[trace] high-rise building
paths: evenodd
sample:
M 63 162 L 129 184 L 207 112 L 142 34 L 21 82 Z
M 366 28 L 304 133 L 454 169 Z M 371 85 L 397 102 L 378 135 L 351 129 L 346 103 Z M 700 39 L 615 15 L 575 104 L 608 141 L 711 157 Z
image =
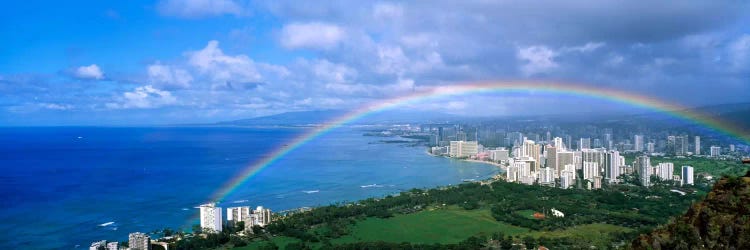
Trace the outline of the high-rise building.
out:
M 559 151 L 557 155 L 557 165 L 558 167 L 557 172 L 558 170 L 557 175 L 560 176 L 562 171 L 563 171 L 565 166 L 568 165 L 574 166 L 575 160 L 575 153 L 570 151 Z M 575 167 L 573 167 L 573 171 L 575 171 Z
M 209 203 L 205 204 L 199 206 L 200 212 L 200 224 L 202 229 L 206 230 L 210 230 L 213 232 L 222 232 L 222 221 L 223 223 L 221 207 L 216 207 L 214 203 Z
M 689 166 L 682 166 L 682 171 L 681 177 L 682 185 L 694 185 L 694 178 L 693 167 Z
M 478 153 L 478 145 L 477 141 L 451 141 L 450 144 L 449 156 L 458 158 L 474 156 Z
M 676 151 L 676 146 L 677 140 L 676 136 L 673 136 L 671 135 L 667 137 L 666 145 L 665 146 L 666 148 L 665 153 L 675 155 L 677 150 Z
M 107 250 L 106 247 L 107 242 L 106 240 L 102 240 L 102 241 L 93 242 L 90 247 L 89 250 Z
M 585 149 L 581 151 L 580 150 L 581 158 L 581 162 L 587 162 L 595 162 L 597 166 L 599 172 L 605 171 L 603 170 L 607 167 L 605 167 L 605 156 L 606 152 L 602 150 L 596 149 Z M 581 163 L 580 167 L 584 166 Z
M 572 136 L 568 135 L 565 136 L 565 142 L 564 140 L 565 145 L 565 149 L 570 150 L 572 150 L 573 149 L 572 144 Z
M 227 208 L 227 224 L 233 227 L 237 226 L 237 223 L 241 221 L 244 222 L 246 228 L 250 228 L 248 226 L 249 224 L 251 211 L 249 206 L 242 206 L 238 207 L 233 207 Z
M 687 154 L 689 150 L 689 138 L 687 135 L 683 135 L 680 137 L 681 141 L 680 155 L 687 155 Z
M 635 135 L 634 138 L 634 150 L 639 152 L 643 151 L 644 142 L 644 138 L 643 135 Z
M 573 171 L 562 171 L 561 174 L 560 180 L 561 188 L 566 189 L 570 187 L 574 184 L 574 177 L 575 175 Z
M 735 146 L 734 144 L 730 144 L 729 147 L 730 152 L 735 152 L 736 150 L 735 151 Z
M 149 250 L 151 249 L 150 238 L 147 234 L 141 233 L 139 232 L 129 233 L 129 239 L 128 243 L 129 247 L 129 250 Z
M 509 165 L 506 171 L 506 181 L 511 182 L 517 182 L 519 178 L 519 167 L 514 163 Z
M 263 227 L 267 225 L 271 222 L 271 210 L 269 209 L 263 208 L 262 206 L 258 206 L 253 212 L 251 216 L 252 225 L 250 226 L 258 225 Z
M 553 168 L 546 167 L 540 169 L 539 178 L 539 182 L 542 184 L 553 184 L 554 182 L 554 172 L 555 172 Z
M 673 179 L 674 169 L 674 164 L 670 162 L 662 162 L 664 163 L 659 163 L 656 168 L 657 169 L 656 174 L 660 179 L 664 181 L 671 180 Z
M 694 154 L 696 155 L 700 155 L 701 153 L 701 140 L 700 136 L 695 136 L 694 147 L 695 145 Z
M 494 161 L 498 162 L 499 161 L 507 161 L 509 158 L 509 152 L 507 149 L 503 148 L 496 148 L 498 149 L 490 150 L 490 158 Z
M 599 176 L 599 167 L 597 163 L 595 162 L 584 161 L 583 164 L 583 178 L 592 181 L 594 176 Z
M 717 157 L 721 155 L 721 148 L 718 146 L 711 146 L 710 149 L 710 156 L 713 157 Z
M 601 189 L 602 181 L 602 177 L 600 176 L 595 176 L 592 181 L 593 183 L 593 189 Z
M 546 162 L 545 167 L 550 169 L 553 170 L 553 177 L 554 179 L 557 175 L 558 171 L 557 158 L 557 148 L 553 146 L 549 145 L 546 145 L 545 152 L 546 157 Z
M 646 148 L 648 153 L 654 153 L 655 151 L 655 143 L 651 142 L 650 142 L 646 144 Z
M 638 171 L 639 179 L 642 185 L 646 187 L 650 186 L 650 177 L 652 173 L 652 169 L 650 161 L 650 158 L 647 156 L 638 156 L 636 159 L 636 170 Z
M 579 142 L 579 150 L 586 149 L 590 149 L 591 147 L 591 139 L 589 138 L 581 138 Z
M 605 163 L 605 178 L 610 182 L 608 183 L 613 183 L 617 182 L 617 178 L 621 175 L 620 169 L 621 165 L 620 160 L 620 156 L 618 151 L 611 151 L 606 154 Z
M 559 137 L 555 137 L 554 139 L 554 143 L 553 144 L 558 151 L 561 151 L 565 149 L 565 144 L 563 143 L 563 139 Z

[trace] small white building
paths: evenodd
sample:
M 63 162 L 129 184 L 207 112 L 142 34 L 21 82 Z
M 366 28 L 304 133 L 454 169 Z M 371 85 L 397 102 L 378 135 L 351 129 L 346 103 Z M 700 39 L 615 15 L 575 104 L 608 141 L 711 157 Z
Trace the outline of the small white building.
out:
M 551 210 L 553 216 L 558 217 L 562 217 L 560 218 L 564 217 L 564 213 L 560 211 L 553 208 Z

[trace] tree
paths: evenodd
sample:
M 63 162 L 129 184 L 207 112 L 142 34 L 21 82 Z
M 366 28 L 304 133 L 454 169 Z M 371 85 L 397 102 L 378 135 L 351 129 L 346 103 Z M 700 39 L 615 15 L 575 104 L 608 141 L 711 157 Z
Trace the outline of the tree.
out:
M 261 226 L 257 225 L 253 225 L 251 229 L 252 229 L 253 234 L 258 235 L 262 234 L 263 230 L 263 228 Z

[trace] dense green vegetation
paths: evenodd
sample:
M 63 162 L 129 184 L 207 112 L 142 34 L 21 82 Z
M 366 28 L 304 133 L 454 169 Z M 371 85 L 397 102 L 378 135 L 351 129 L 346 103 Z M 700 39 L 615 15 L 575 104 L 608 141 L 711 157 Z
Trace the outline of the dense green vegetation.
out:
M 724 177 L 716 183 L 713 189 L 704 200 L 693 205 L 684 216 L 678 217 L 672 222 L 648 234 L 642 235 L 632 242 L 632 248 L 637 249 L 750 249 L 750 171 L 743 177 Z
M 509 241 L 511 245 L 529 243 L 538 244 L 542 241 L 549 246 L 587 247 L 592 246 L 610 247 L 612 241 L 626 242 L 640 232 L 667 222 L 668 218 L 682 213 L 695 200 L 701 197 L 697 194 L 682 195 L 669 191 L 670 186 L 660 185 L 647 189 L 642 187 L 627 185 L 610 186 L 602 190 L 569 190 L 540 186 L 533 186 L 503 182 L 495 182 L 489 185 L 469 183 L 449 188 L 425 190 L 416 189 L 380 199 L 368 199 L 355 204 L 335 205 L 317 208 L 309 212 L 288 216 L 269 225 L 265 230 L 270 234 L 297 239 L 297 242 L 289 243 L 290 247 L 332 248 L 338 246 L 344 249 L 373 245 L 399 247 L 405 240 L 411 248 L 431 248 L 439 246 L 446 248 L 460 248 L 461 244 L 467 245 L 467 238 L 474 236 L 484 245 Z M 598 233 L 591 237 L 581 234 L 573 234 L 572 228 L 583 229 L 591 227 L 609 229 L 605 230 L 594 229 Z M 562 211 L 566 217 L 556 218 L 548 211 L 552 208 Z M 538 219 L 531 216 L 536 212 L 546 214 L 545 219 Z M 491 238 L 499 234 L 503 235 L 503 239 Z

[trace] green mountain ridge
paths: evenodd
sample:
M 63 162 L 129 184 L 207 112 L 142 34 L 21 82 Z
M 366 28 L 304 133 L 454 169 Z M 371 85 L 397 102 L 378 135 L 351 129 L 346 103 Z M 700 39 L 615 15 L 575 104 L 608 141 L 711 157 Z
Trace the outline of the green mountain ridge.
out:
M 733 177 L 724 177 L 716 182 L 712 190 L 703 201 L 693 204 L 685 215 L 677 218 L 672 222 L 648 234 L 640 236 L 631 243 L 632 249 L 750 249 L 750 170 L 745 176 Z

